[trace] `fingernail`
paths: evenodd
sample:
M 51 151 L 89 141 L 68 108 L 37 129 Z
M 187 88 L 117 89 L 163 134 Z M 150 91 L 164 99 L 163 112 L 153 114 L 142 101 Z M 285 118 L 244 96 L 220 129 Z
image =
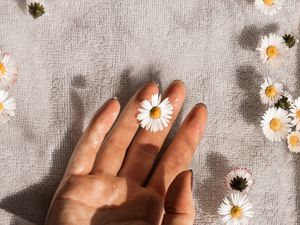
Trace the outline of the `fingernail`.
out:
M 197 106 L 203 106 L 206 110 L 207 108 L 207 106 L 203 103 L 198 103 Z
M 185 83 L 181 80 L 173 80 L 172 84 L 173 83 L 180 83 L 184 85 L 185 87 Z
M 153 80 L 150 82 L 152 82 L 157 86 L 159 87 L 160 86 L 159 83 Z
M 118 97 L 114 96 L 112 99 L 118 100 Z
M 193 188 L 193 170 L 189 170 L 191 174 L 191 191 Z

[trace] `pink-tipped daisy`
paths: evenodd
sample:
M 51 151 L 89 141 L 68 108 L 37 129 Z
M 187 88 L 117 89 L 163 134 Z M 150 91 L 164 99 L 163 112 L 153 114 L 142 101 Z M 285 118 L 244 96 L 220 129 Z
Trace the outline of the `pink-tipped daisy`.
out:
M 249 192 L 254 184 L 254 180 L 252 174 L 248 169 L 242 168 L 236 168 L 228 173 L 226 176 L 225 181 L 226 186 L 229 190 L 243 192 Z
M 12 87 L 15 83 L 17 79 L 18 74 L 18 70 L 14 60 L 11 58 L 10 54 L 1 52 L 0 50 L 0 89 L 2 89 L 6 90 Z

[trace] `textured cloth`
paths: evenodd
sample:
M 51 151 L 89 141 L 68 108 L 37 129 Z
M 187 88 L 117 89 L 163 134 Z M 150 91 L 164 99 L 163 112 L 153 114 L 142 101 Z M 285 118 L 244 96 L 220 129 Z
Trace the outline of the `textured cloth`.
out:
M 209 114 L 207 131 L 191 165 L 195 179 L 193 190 L 197 209 L 196 224 L 220 224 L 217 209 L 226 192 L 223 186 L 224 175 L 232 168 L 242 166 L 252 169 L 257 183 L 249 196 L 255 207 L 255 217 L 251 224 L 271 225 L 300 224 L 300 155 L 291 155 L 284 144 L 273 144 L 265 139 L 259 125 L 261 116 L 266 108 L 259 101 L 259 85 L 264 76 L 270 75 L 287 83 L 294 95 L 300 95 L 300 48 L 293 51 L 289 66 L 275 71 L 262 64 L 255 49 L 261 36 L 270 32 L 292 32 L 299 35 L 300 0 L 286 0 L 286 4 L 276 17 L 264 16 L 254 8 L 252 0 L 229 0 L 219 1 L 197 0 L 52 0 L 47 2 L 45 15 L 35 21 L 24 12 L 25 0 L 0 0 L 0 45 L 2 49 L 11 52 L 19 65 L 20 75 L 17 85 L 10 91 L 17 101 L 17 116 L 1 128 L 0 163 L 1 184 L 0 193 L 0 224 L 43 224 L 50 201 L 65 168 L 73 148 L 92 115 L 105 100 L 113 96 L 118 96 L 123 105 L 141 84 L 154 79 L 163 90 L 171 80 L 180 79 L 187 83 L 187 100 L 172 133 L 177 129 L 180 123 L 191 107 L 198 102 L 206 102 Z

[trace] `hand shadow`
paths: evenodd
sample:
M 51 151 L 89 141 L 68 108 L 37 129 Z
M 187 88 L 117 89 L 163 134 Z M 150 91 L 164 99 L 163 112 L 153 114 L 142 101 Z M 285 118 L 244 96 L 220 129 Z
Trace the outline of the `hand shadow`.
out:
M 260 28 L 259 28 L 254 25 L 249 25 L 244 27 L 240 35 L 239 34 L 238 42 L 239 44 L 243 49 L 255 51 L 259 43 L 261 36 L 268 35 L 269 33 L 273 33 L 277 32 L 279 28 L 278 24 L 272 23 Z
M 52 158 L 53 163 L 47 176 L 44 177 L 41 181 L 26 188 L 15 194 L 5 197 L 0 203 L 0 208 L 19 216 L 24 219 L 32 222 L 36 224 L 43 224 L 53 195 L 60 181 L 71 154 L 82 132 L 83 126 L 83 114 L 84 116 L 82 102 L 75 88 L 71 88 L 70 92 L 70 96 L 72 119 L 58 148 L 53 151 L 54 152 Z M 16 219 L 11 222 L 11 225 L 17 225 L 19 220 Z M 55 110 L 61 110 L 60 108 Z M 65 119 L 64 117 L 59 119 Z
M 119 101 L 122 106 L 125 106 L 126 104 L 129 100 L 139 88 L 147 82 L 152 81 L 158 84 L 158 86 L 161 86 L 160 77 L 160 70 L 156 68 L 152 65 L 150 65 L 141 72 L 139 72 L 138 76 L 135 76 L 134 72 L 134 68 L 129 66 L 121 72 L 120 78 L 119 87 L 116 93 L 116 97 L 117 96 Z
M 262 80 L 262 76 L 256 71 L 254 67 L 250 66 L 239 66 L 237 70 L 236 71 L 236 77 L 238 86 L 244 91 L 243 97 L 244 96 L 243 100 L 239 107 L 239 111 L 249 125 L 250 124 L 258 125 L 260 124 L 261 116 L 262 116 L 264 111 L 263 108 L 260 98 L 259 94 L 260 90 L 260 84 Z
M 216 215 L 218 208 L 221 203 L 227 192 L 225 188 L 223 179 L 230 169 L 228 160 L 221 154 L 216 152 L 211 152 L 213 153 L 208 154 L 206 160 L 206 165 L 208 166 L 209 170 L 210 177 L 202 182 L 202 184 L 197 191 L 197 193 L 200 193 L 200 206 L 201 210 L 206 214 L 212 215 Z

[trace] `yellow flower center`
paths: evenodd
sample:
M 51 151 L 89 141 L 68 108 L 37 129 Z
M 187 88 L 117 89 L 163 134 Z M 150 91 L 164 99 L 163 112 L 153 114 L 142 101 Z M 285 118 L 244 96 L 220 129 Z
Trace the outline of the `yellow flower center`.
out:
M 1 63 L 0 64 L 0 75 L 5 75 L 6 74 L 6 70 L 5 66 Z
M 274 0 L 263 0 L 265 4 L 265 5 L 269 6 L 272 5 Z
M 280 130 L 282 125 L 280 120 L 276 118 L 274 118 L 270 121 L 270 125 L 269 123 L 271 129 L 274 131 L 276 131 Z
M 0 113 L 4 110 L 4 106 L 3 103 L 0 103 Z
M 298 137 L 295 135 L 291 135 L 289 139 L 290 143 L 293 147 L 297 145 L 298 145 L 299 141 Z
M 296 113 L 296 117 L 299 121 L 300 119 L 300 111 L 299 109 Z
M 278 54 L 278 48 L 275 46 L 271 46 L 273 45 L 269 46 L 266 50 L 267 55 L 269 58 L 273 58 L 277 56 Z
M 272 86 L 268 86 L 265 91 L 265 94 L 269 97 L 274 97 L 277 93 L 277 89 L 276 91 L 275 87 Z
M 150 110 L 150 114 L 151 118 L 156 119 L 160 118 L 161 115 L 161 111 L 159 107 L 154 107 Z
M 237 219 L 241 217 L 242 215 L 242 209 L 240 207 L 236 206 L 234 206 L 233 208 L 232 206 L 231 213 L 231 217 Z

